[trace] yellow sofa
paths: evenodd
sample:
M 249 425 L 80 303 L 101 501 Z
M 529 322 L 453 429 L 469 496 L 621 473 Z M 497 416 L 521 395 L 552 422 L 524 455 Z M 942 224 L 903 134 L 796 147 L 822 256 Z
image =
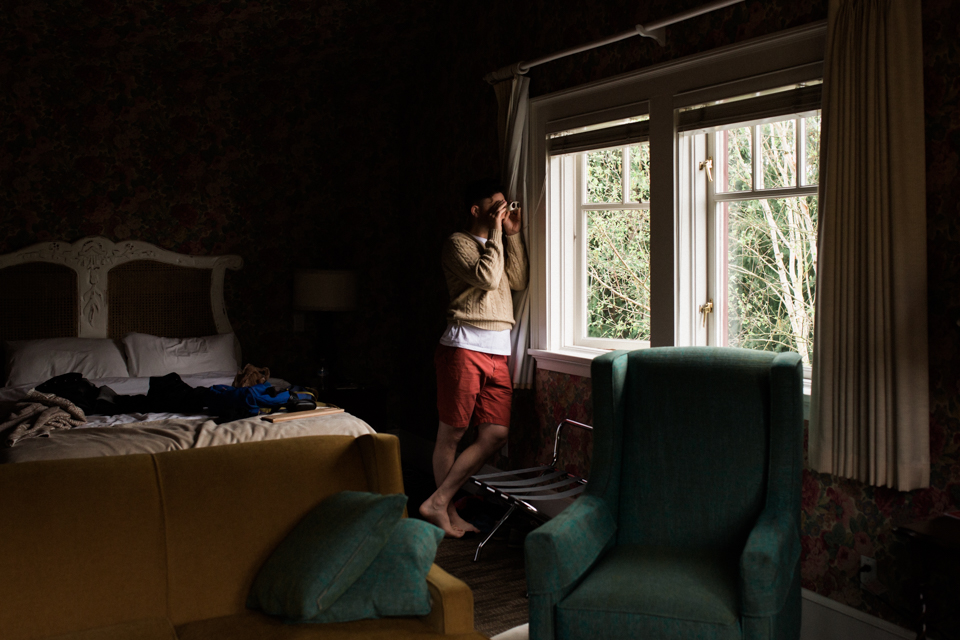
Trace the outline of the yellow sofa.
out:
M 342 490 L 396 493 L 403 492 L 398 442 L 394 436 L 378 434 L 358 437 L 317 436 L 152 454 L 22 463 L 0 466 L 0 636 L 5 640 L 52 638 L 78 640 L 307 640 L 317 638 L 484 638 L 473 629 L 473 598 L 468 586 L 434 565 L 427 579 L 433 604 L 432 613 L 420 618 L 390 618 L 323 625 L 289 625 L 245 608 L 246 595 L 261 564 L 299 519 L 324 498 Z

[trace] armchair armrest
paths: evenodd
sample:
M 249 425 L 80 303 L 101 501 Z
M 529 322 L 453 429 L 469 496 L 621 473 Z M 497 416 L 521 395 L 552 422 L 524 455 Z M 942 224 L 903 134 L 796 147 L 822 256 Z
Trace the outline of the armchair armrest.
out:
M 780 611 L 785 604 L 795 572 L 799 570 L 798 564 L 801 551 L 797 519 L 793 513 L 773 513 L 764 511 L 749 536 L 740 560 L 742 606 L 744 615 L 756 617 L 772 616 Z
M 432 604 L 432 608 L 430 613 L 419 618 L 437 632 L 443 634 L 462 634 L 474 632 L 474 605 L 472 591 L 463 581 L 451 575 L 434 563 L 426 577 Z
M 526 570 L 529 600 L 530 640 L 545 640 L 554 638 L 555 607 L 581 580 L 603 553 L 613 545 L 617 526 L 612 514 L 601 498 L 588 494 L 583 494 L 555 518 L 528 534 L 525 543 Z
M 557 594 L 577 583 L 613 541 L 617 528 L 616 523 L 602 499 L 585 493 L 555 518 L 528 534 L 525 544 L 528 590 L 530 595 Z

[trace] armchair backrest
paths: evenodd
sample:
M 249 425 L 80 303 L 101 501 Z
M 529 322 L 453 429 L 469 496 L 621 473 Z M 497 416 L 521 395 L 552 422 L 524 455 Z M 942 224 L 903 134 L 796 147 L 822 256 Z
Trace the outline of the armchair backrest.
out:
M 783 472 L 770 463 L 797 459 L 797 425 L 802 376 L 799 356 L 730 348 L 672 347 L 609 354 L 598 361 L 594 377 L 595 443 L 589 492 L 602 495 L 617 515 L 619 544 L 633 543 L 703 549 L 740 549 L 768 501 L 777 505 L 788 484 L 799 480 L 799 469 Z M 789 448 L 787 456 L 775 452 Z

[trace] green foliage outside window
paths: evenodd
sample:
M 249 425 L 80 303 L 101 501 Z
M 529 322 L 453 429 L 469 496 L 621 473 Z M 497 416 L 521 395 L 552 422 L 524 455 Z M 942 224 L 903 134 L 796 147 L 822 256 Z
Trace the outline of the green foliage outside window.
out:
M 621 149 L 612 149 L 587 153 L 588 168 L 587 173 L 587 202 L 592 204 L 605 203 L 618 203 L 622 201 L 622 181 L 623 155 Z
M 588 337 L 640 340 L 650 340 L 650 327 L 649 210 L 615 210 L 591 211 L 588 220 L 588 274 Z
M 797 351 L 808 366 L 812 362 L 815 290 L 817 265 L 817 196 L 734 201 L 721 205 L 727 223 L 727 341 L 729 345 L 769 351 Z M 797 187 L 796 121 L 787 120 L 760 125 L 761 176 L 757 180 L 764 189 Z M 728 152 L 725 166 L 731 191 L 739 191 L 750 183 L 750 150 L 747 144 L 752 128 L 748 127 L 718 134 Z M 804 119 L 804 134 L 806 138 L 806 185 L 818 178 L 819 132 L 819 116 Z
M 726 236 L 720 259 L 727 283 L 726 316 L 719 319 L 726 324 L 725 339 L 728 345 L 771 351 L 798 351 L 806 365 L 812 359 L 817 252 L 817 196 L 807 195 L 796 197 L 769 197 L 720 203 L 717 214 L 725 216 Z M 587 336 L 600 338 L 650 340 L 650 221 L 648 208 L 622 208 L 624 203 L 649 202 L 649 144 L 585 153 L 586 204 L 610 204 L 604 210 L 587 210 Z M 752 175 L 754 126 L 737 127 L 717 134 L 717 192 L 748 194 L 753 189 L 773 189 L 815 185 L 818 179 L 820 115 L 803 118 L 801 132 L 793 119 L 759 125 L 759 176 Z M 803 136 L 804 167 L 799 185 L 796 136 Z M 629 168 L 627 199 L 623 200 L 624 166 Z
M 633 146 L 628 149 L 630 160 L 630 202 L 650 202 L 650 158 L 649 143 L 643 143 L 645 144 Z
M 623 202 L 623 166 L 629 166 L 628 202 L 649 201 L 649 145 L 645 143 L 624 149 L 603 150 L 586 154 L 587 203 L 610 203 L 610 209 L 587 211 L 587 337 L 644 340 L 650 340 L 649 269 L 649 209 L 622 209 L 615 206 Z
M 800 198 L 769 199 L 733 202 L 728 205 L 729 261 L 727 267 L 728 296 L 727 337 L 729 345 L 768 351 L 797 351 L 805 364 L 810 364 L 812 356 L 816 266 L 816 248 L 817 199 L 814 195 Z

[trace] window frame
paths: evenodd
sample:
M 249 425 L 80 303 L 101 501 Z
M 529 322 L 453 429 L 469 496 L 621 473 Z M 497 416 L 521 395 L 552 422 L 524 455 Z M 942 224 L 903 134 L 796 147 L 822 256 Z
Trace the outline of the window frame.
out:
M 784 116 L 741 121 L 724 128 L 740 128 L 751 127 L 752 146 L 751 159 L 751 189 L 739 191 L 718 191 L 718 181 L 714 179 L 712 188 L 704 176 L 697 176 L 703 183 L 704 200 L 694 203 L 696 207 L 703 206 L 703 211 L 697 214 L 705 218 L 708 231 L 707 247 L 719 248 L 724 230 L 718 204 L 754 200 L 818 196 L 819 184 L 806 185 L 806 140 L 804 120 L 818 112 L 806 111 Z M 760 130 L 761 125 L 793 119 L 795 126 L 794 151 L 797 155 L 797 186 L 787 187 L 757 188 L 757 176 L 762 174 L 760 147 Z M 704 296 L 714 302 L 714 311 L 705 319 L 705 335 L 695 344 L 722 345 L 726 342 L 724 335 L 727 326 L 721 310 L 726 308 L 727 288 L 721 263 L 723 258 L 719 251 L 712 254 L 707 250 L 706 275 L 707 289 Z M 704 136 L 703 144 L 705 158 L 719 158 L 716 138 L 720 130 L 706 132 L 695 132 L 690 135 Z M 804 365 L 805 378 L 810 378 L 811 370 L 810 365 Z M 719 175 L 718 161 L 713 170 Z M 696 164 L 698 158 L 694 158 L 691 164 Z M 681 175 L 685 169 L 681 165 Z
M 563 289 L 565 270 L 569 282 L 570 260 L 564 255 L 575 229 L 563 216 L 554 215 L 561 189 L 568 188 L 551 167 L 547 141 L 550 134 L 649 113 L 650 118 L 651 332 L 650 347 L 706 343 L 705 331 L 700 335 L 693 312 L 698 291 L 681 283 L 701 280 L 690 275 L 705 268 L 703 227 L 679 215 L 698 187 L 693 183 L 681 185 L 679 164 L 690 151 L 682 148 L 677 133 L 677 110 L 715 100 L 822 78 L 825 20 L 815 23 L 544 96 L 530 101 L 528 186 L 528 200 L 535 203 L 530 220 L 531 300 L 531 354 L 541 369 L 589 377 L 591 360 L 609 349 L 575 344 L 564 310 L 575 301 L 577 293 Z
M 621 348 L 643 348 L 649 346 L 649 340 L 617 340 L 587 336 L 588 317 L 587 308 L 588 295 L 587 257 L 588 216 L 590 211 L 622 210 L 650 212 L 650 201 L 633 201 L 629 199 L 630 186 L 629 149 L 648 142 L 646 138 L 611 147 L 607 146 L 559 154 L 549 157 L 551 177 L 560 183 L 559 197 L 551 201 L 549 206 L 557 206 L 563 219 L 563 225 L 572 231 L 563 235 L 563 255 L 575 257 L 565 262 L 560 277 L 563 281 L 559 288 L 571 294 L 570 303 L 563 306 L 561 311 L 564 315 L 561 321 L 564 333 L 564 344 L 579 348 L 606 350 Z M 586 154 L 597 151 L 619 150 L 623 154 L 624 166 L 621 176 L 621 202 L 588 203 L 587 174 L 585 168 Z

